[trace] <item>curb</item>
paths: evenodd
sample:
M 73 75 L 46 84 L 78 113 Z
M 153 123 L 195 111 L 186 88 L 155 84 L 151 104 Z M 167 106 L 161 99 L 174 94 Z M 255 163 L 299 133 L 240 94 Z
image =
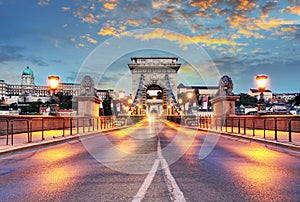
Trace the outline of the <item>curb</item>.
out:
M 23 145 L 18 146 L 0 151 L 0 158 L 3 156 L 14 154 L 15 154 L 22 151 L 30 150 L 38 148 L 42 148 L 46 146 L 52 146 L 67 142 L 73 140 L 79 139 L 82 137 L 87 137 L 95 135 L 101 133 L 110 132 L 127 128 L 129 126 L 124 127 L 120 127 L 116 128 L 108 129 L 92 132 L 85 133 L 78 135 L 79 134 L 66 136 L 58 139 L 46 140 L 46 141 L 31 143 L 27 143 Z

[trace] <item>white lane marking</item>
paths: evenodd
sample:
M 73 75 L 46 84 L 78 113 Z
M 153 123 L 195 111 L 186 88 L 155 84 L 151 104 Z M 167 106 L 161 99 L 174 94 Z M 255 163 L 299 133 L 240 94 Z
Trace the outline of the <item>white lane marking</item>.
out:
M 158 157 L 159 157 L 162 168 L 163 171 L 166 184 L 167 184 L 168 190 L 170 194 L 171 201 L 180 202 L 184 202 L 186 201 L 182 191 L 181 191 L 176 182 L 170 171 L 168 164 L 165 158 L 163 157 L 161 148 L 160 139 L 159 137 L 158 139 L 158 143 L 157 147 Z
M 146 178 L 143 183 L 138 192 L 134 197 L 132 201 L 133 202 L 140 202 L 144 197 L 148 189 L 152 182 L 158 168 L 160 161 L 159 159 L 155 159 L 154 163 Z

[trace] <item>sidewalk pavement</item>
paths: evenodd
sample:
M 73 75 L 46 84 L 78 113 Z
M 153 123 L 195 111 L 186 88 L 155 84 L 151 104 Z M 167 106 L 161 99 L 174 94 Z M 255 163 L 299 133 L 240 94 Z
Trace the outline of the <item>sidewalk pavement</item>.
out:
M 275 140 L 275 131 L 273 130 L 266 130 L 265 133 L 265 139 L 264 136 L 264 130 L 260 130 L 258 129 L 254 130 L 254 134 L 252 129 L 248 129 L 244 132 L 243 128 L 240 129 L 240 133 L 238 133 L 238 128 L 236 127 L 232 127 L 234 128 L 228 127 L 226 130 L 226 127 L 223 127 L 222 130 L 210 129 L 202 128 L 195 126 L 189 126 L 187 127 L 196 130 L 206 131 L 212 133 L 220 134 L 222 135 L 240 138 L 246 139 L 248 140 L 257 142 L 271 145 L 280 147 L 297 151 L 300 151 L 300 133 L 294 132 L 292 132 L 292 142 L 289 142 L 289 133 L 285 131 L 277 131 L 277 140 Z
M 77 130 L 75 129 L 72 130 L 72 135 L 70 135 L 71 130 L 65 130 L 65 132 L 62 130 L 50 130 L 44 131 L 44 140 L 42 140 L 42 131 L 32 132 L 32 141 L 28 143 L 28 133 L 21 133 L 13 135 L 13 146 L 11 143 L 11 134 L 9 134 L 8 145 L 6 145 L 7 140 L 7 136 L 5 135 L 0 136 L 0 156 L 8 154 L 11 154 L 22 151 L 49 145 L 53 145 L 65 142 L 72 140 L 78 139 L 81 137 L 86 137 L 92 135 L 98 134 L 101 132 L 107 132 L 121 129 L 126 127 L 119 127 L 106 129 L 96 130 L 93 131 L 92 127 L 90 128 L 85 127 L 85 131 L 81 126 L 77 134 Z

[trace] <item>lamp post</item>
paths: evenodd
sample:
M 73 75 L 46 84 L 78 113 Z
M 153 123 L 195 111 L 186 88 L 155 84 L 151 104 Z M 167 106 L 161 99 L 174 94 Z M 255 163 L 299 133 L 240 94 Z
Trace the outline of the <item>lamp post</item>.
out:
M 48 76 L 48 81 L 50 92 L 51 95 L 55 94 L 56 90 L 57 91 L 59 84 L 59 76 Z
M 193 96 L 193 93 L 192 92 L 188 92 L 187 95 L 187 97 L 189 101 L 188 110 L 188 114 L 191 110 L 191 103 L 190 102 Z
M 256 79 L 259 92 L 260 90 L 260 95 L 258 105 L 257 115 L 259 115 L 261 111 L 261 107 L 263 106 L 264 102 L 264 97 L 263 92 L 265 91 L 267 83 L 268 76 L 264 75 L 258 75 L 257 77 L 256 75 Z
M 48 76 L 48 82 L 50 91 L 51 99 L 54 99 L 54 95 L 56 92 L 58 88 L 59 84 L 59 76 Z M 51 105 L 50 106 L 50 113 L 48 114 L 55 115 L 59 115 L 57 114 L 58 110 L 58 104 L 53 104 Z

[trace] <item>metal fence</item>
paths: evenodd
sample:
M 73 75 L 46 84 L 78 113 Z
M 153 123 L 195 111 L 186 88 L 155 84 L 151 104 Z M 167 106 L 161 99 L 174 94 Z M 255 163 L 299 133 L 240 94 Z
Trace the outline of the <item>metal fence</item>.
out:
M 284 133 L 287 137 L 287 141 L 291 143 L 296 136 L 300 143 L 300 116 L 262 116 L 258 117 L 252 116 L 253 117 L 245 116 L 220 117 L 204 116 L 167 116 L 166 119 L 173 122 L 187 126 L 198 127 L 196 128 L 223 132 L 227 132 L 239 134 L 244 135 L 250 135 L 254 137 L 258 133 L 262 133 L 262 136 L 265 140 L 267 137 L 267 133 L 273 134 L 271 139 L 278 141 L 278 133 Z
M 45 134 L 48 131 L 53 131 L 56 135 L 52 138 L 59 136 L 63 137 L 69 135 L 80 134 L 89 132 L 93 132 L 125 126 L 135 123 L 143 118 L 141 117 L 137 117 L 131 118 L 126 116 L 122 117 L 108 116 L 102 117 L 41 117 L 32 117 L 34 118 L 26 117 L 19 117 L 0 118 L 0 135 L 1 139 L 5 139 L 5 145 L 13 145 L 16 138 L 15 136 L 21 134 L 26 135 L 26 142 L 33 142 L 33 136 L 37 140 L 45 140 Z

